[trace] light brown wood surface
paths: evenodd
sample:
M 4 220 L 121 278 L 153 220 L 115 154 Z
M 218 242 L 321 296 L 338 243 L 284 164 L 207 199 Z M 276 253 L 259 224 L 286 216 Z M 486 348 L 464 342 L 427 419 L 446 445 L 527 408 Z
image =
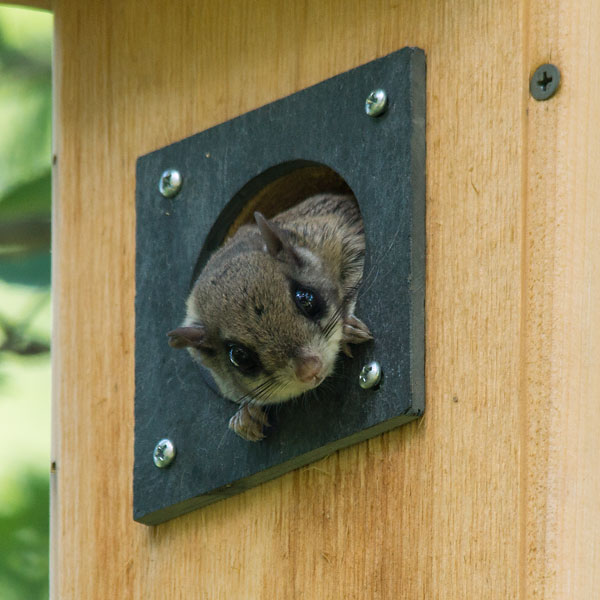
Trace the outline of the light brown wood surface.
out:
M 529 598 L 597 598 L 600 593 L 600 169 L 600 83 L 594 74 L 594 57 L 600 55 L 600 2 L 532 2 L 526 17 L 528 24 L 527 67 L 550 61 L 561 66 L 562 88 L 553 101 L 540 103 L 528 102 L 527 128 L 523 156 L 524 208 L 523 257 L 524 296 L 522 340 L 521 397 L 524 430 L 522 448 L 524 481 L 522 539 L 525 553 L 522 565 Z
M 592 599 L 600 588 L 600 173 L 600 84 L 594 66 L 600 51 L 600 5 L 594 0 L 349 1 L 345 0 L 267 1 L 56 0 L 54 271 L 54 411 L 52 537 L 52 590 L 54 599 L 108 598 L 307 599 Z M 423 47 L 427 54 L 427 409 L 424 419 L 351 448 L 243 494 L 150 529 L 132 521 L 134 347 L 135 157 L 409 44 Z M 539 103 L 529 98 L 528 79 L 537 65 L 550 60 L 562 69 L 562 87 L 552 100 Z

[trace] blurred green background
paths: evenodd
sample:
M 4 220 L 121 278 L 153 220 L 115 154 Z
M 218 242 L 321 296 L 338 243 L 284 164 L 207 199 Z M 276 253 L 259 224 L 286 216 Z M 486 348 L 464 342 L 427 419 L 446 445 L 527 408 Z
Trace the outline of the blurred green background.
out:
M 0 5 L 0 435 L 3 449 L 0 464 L 0 600 L 35 600 L 48 597 L 48 581 L 50 425 L 50 242 L 51 172 L 51 62 L 52 16 L 47 12 Z

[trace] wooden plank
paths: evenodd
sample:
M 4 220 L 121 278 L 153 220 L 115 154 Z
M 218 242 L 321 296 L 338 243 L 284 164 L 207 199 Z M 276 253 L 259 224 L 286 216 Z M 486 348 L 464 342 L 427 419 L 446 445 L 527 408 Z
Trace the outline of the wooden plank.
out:
M 598 111 L 589 86 L 599 86 L 586 57 L 598 55 L 598 9 L 591 0 L 429 2 L 285 1 L 186 2 L 55 0 L 56 96 L 54 243 L 54 299 L 53 598 L 286 598 L 590 598 L 598 588 L 598 473 L 591 468 L 598 453 L 599 327 L 599 216 L 596 168 Z M 427 412 L 423 420 L 348 449 L 243 494 L 151 529 L 132 521 L 133 408 L 134 190 L 136 157 L 406 45 L 422 46 L 428 54 L 427 119 Z M 529 72 L 547 58 L 560 63 L 564 86 L 554 101 L 534 105 L 526 90 Z
M 550 61 L 561 69 L 561 88 L 551 101 L 537 102 L 528 97 L 526 105 L 524 192 L 527 198 L 524 215 L 523 275 L 524 279 L 522 397 L 524 418 L 523 471 L 526 475 L 523 512 L 524 580 L 523 598 L 594 598 L 600 588 L 600 479 L 597 465 L 600 454 L 600 371 L 600 173 L 596 166 L 600 159 L 600 85 L 589 58 L 600 53 L 600 4 L 592 0 L 580 2 L 537 1 L 528 5 L 525 78 L 529 78 L 537 66 Z

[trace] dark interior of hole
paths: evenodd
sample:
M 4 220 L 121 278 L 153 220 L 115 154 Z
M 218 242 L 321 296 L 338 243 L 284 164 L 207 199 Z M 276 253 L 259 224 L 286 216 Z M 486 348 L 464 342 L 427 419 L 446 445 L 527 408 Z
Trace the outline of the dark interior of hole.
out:
M 268 218 L 272 217 L 316 194 L 323 193 L 353 193 L 344 179 L 330 167 L 309 161 L 298 160 L 277 165 L 265 171 L 250 181 L 233 197 L 220 214 L 204 242 L 194 269 L 190 283 L 191 288 L 211 255 L 227 238 L 231 237 L 240 226 L 253 221 L 253 213 L 258 210 Z

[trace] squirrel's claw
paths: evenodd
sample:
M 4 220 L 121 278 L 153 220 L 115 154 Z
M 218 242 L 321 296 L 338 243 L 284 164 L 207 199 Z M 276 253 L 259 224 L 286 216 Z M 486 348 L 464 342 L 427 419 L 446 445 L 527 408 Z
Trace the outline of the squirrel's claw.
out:
M 267 417 L 264 411 L 259 406 L 248 404 L 244 404 L 233 416 L 229 422 L 229 428 L 245 440 L 256 442 L 264 439 L 263 426 L 269 426 Z
M 373 337 L 366 324 L 359 319 L 354 315 L 350 315 L 345 318 L 343 325 L 342 346 L 342 350 L 347 354 L 344 344 L 356 344 L 363 343 L 372 339 Z

